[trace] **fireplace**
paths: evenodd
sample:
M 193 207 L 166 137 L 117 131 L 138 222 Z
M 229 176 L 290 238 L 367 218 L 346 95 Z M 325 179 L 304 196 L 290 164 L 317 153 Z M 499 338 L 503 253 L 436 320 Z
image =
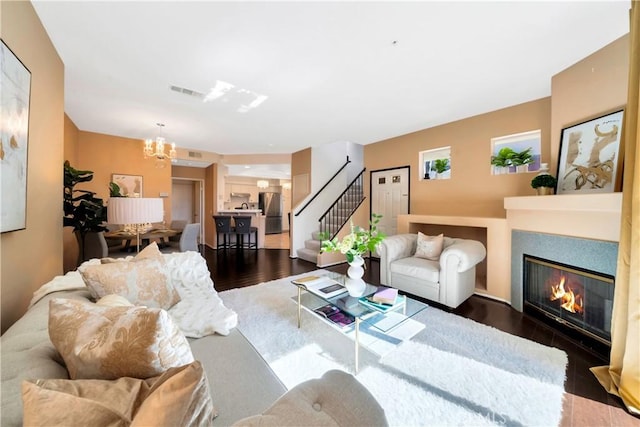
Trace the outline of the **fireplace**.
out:
M 560 263 L 530 255 L 523 254 L 523 294 L 524 312 L 532 314 L 540 314 L 558 324 L 571 329 L 606 346 L 610 346 L 611 338 L 611 320 L 614 289 L 614 278 L 610 275 Z

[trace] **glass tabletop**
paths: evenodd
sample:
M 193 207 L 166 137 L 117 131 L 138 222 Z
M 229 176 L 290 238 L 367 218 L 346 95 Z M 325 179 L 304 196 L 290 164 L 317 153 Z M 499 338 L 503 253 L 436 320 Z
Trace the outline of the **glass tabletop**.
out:
M 332 297 L 326 298 L 307 291 L 301 297 L 301 304 L 310 310 L 314 310 L 326 304 L 330 304 L 335 306 L 344 312 L 377 329 L 382 332 L 386 332 L 398 326 L 405 321 L 427 308 L 427 304 L 421 302 L 410 298 L 405 295 L 399 295 L 397 303 L 391 308 L 384 312 L 366 306 L 359 302 L 359 298 L 374 295 L 378 290 L 386 288 L 383 286 L 377 286 L 365 282 L 367 286 L 361 296 L 357 297 L 351 296 L 346 292 Z M 322 275 L 332 279 L 344 285 L 346 276 L 342 274 L 333 272 Z M 306 290 L 305 286 L 294 283 L 294 285 L 298 286 Z

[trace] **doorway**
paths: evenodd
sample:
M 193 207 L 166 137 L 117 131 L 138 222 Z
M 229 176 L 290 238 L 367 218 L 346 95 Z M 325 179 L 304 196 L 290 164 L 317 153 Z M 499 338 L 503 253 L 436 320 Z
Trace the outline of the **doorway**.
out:
M 409 186 L 410 166 L 375 171 L 371 171 L 370 178 L 371 185 L 370 189 L 371 207 L 371 213 L 383 215 L 378 225 L 379 230 L 388 236 L 397 234 L 397 219 L 398 215 L 409 213 Z
M 203 212 L 204 208 L 204 180 L 185 178 L 172 178 L 172 201 L 171 214 L 172 222 L 179 221 L 186 223 L 196 223 L 200 224 L 200 241 L 203 242 L 204 230 Z

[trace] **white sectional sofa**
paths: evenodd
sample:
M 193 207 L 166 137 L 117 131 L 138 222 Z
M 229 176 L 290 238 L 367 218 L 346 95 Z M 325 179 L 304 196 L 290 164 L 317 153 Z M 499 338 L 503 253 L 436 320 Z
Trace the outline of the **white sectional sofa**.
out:
M 242 425 L 387 425 L 384 411 L 369 392 L 351 375 L 340 371 L 329 372 L 321 379 L 309 381 L 287 391 L 265 361 L 237 328 L 232 328 L 226 336 L 215 333 L 195 339 L 188 340 L 194 358 L 201 363 L 207 376 L 212 400 L 218 415 L 212 424 L 223 426 L 235 424 Z M 42 297 L 13 325 L 0 338 L 2 364 L 1 369 L 2 391 L 1 426 L 19 426 L 23 424 L 23 412 L 21 385 L 25 379 L 69 379 L 69 374 L 62 358 L 50 339 L 48 331 L 49 301 L 54 298 L 90 301 L 92 296 L 87 289 L 56 291 Z M 206 267 L 206 262 L 196 252 L 186 253 L 163 254 L 169 266 L 186 271 L 172 271 L 172 277 L 181 276 L 198 277 L 193 271 Z M 202 280 L 212 282 L 202 274 Z

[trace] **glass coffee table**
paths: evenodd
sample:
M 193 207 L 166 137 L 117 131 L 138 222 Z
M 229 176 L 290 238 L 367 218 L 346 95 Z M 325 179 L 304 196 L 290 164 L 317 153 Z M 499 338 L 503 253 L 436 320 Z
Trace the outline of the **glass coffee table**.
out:
M 361 296 L 357 297 L 352 296 L 346 291 L 337 295 L 323 296 L 321 292 L 311 292 L 304 283 L 291 281 L 298 288 L 297 299 L 297 316 L 298 328 L 301 328 L 301 310 L 303 306 L 312 311 L 327 304 L 331 304 L 354 318 L 355 342 L 355 371 L 357 375 L 359 368 L 360 328 L 362 322 L 371 328 L 385 334 L 396 328 L 429 306 L 419 301 L 409 298 L 405 295 L 398 295 L 398 302 L 392 306 L 382 311 L 368 307 L 358 301 L 360 297 L 367 297 L 386 287 L 372 285 L 365 282 L 365 288 Z M 345 275 L 333 272 L 318 274 L 312 272 L 307 276 L 326 277 L 335 281 L 344 286 L 345 280 L 349 280 Z M 301 277 L 297 281 L 303 281 L 305 277 Z

